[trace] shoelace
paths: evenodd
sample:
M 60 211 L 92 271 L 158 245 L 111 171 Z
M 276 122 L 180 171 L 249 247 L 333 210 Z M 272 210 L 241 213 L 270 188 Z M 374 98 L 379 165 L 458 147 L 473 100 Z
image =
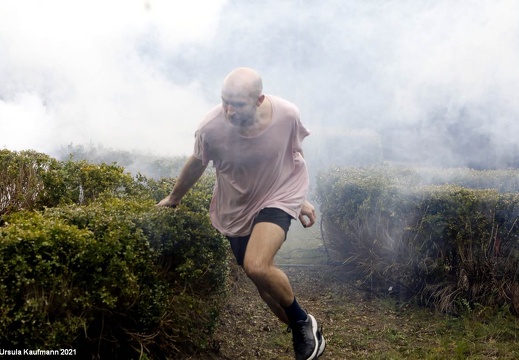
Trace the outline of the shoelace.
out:
M 289 325 L 287 328 L 287 333 L 288 333 L 292 332 L 293 338 L 297 339 L 298 340 L 294 342 L 294 347 L 296 351 L 300 350 L 304 350 L 305 346 L 307 342 L 307 338 L 306 333 L 304 329 L 304 326 L 297 326 L 295 330 Z

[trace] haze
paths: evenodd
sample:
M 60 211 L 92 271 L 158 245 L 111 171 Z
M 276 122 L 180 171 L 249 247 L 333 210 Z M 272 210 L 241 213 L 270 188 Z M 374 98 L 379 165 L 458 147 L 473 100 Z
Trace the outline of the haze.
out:
M 479 168 L 519 167 L 519 67 L 519 2 L 512 0 L 363 1 L 253 0 L 130 1 L 0 0 L 0 147 L 12 150 L 33 149 L 51 154 L 58 148 L 70 144 L 100 144 L 109 148 L 145 151 L 163 155 L 182 155 L 191 153 L 194 132 L 204 113 L 217 103 L 222 79 L 235 66 L 251 66 L 263 75 L 265 92 L 282 96 L 299 105 L 304 123 L 313 133 L 313 149 L 328 137 L 346 134 L 345 147 L 355 138 L 379 141 L 384 160 L 438 166 L 469 166 Z

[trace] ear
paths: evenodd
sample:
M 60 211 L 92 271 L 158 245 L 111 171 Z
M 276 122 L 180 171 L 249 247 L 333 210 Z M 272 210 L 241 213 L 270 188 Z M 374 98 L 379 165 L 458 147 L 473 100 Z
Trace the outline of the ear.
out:
M 262 94 L 258 97 L 256 105 L 258 108 L 263 102 L 265 98 L 265 96 L 266 95 Z

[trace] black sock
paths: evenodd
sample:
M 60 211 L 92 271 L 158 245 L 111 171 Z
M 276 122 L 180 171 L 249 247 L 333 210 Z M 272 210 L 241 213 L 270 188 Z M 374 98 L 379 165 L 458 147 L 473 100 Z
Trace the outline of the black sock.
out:
M 307 315 L 305 311 L 301 308 L 295 298 L 294 299 L 293 303 L 289 306 L 284 308 L 286 314 L 289 320 L 290 324 L 293 324 L 298 321 L 304 321 L 307 319 Z

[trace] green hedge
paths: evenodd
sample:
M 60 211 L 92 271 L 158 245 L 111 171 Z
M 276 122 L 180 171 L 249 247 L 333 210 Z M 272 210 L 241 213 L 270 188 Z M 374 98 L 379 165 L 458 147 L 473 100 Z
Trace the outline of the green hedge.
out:
M 43 174 L 52 173 L 59 167 L 59 162 L 47 155 L 31 151 L 14 152 L 4 149 L 0 151 L 0 215 L 23 209 L 30 209 L 42 206 L 46 199 L 49 205 L 55 205 L 53 197 L 45 195 L 46 185 Z M 55 183 L 51 185 L 59 189 L 59 184 Z
M 48 349 L 70 347 L 76 349 L 81 358 L 136 358 L 143 355 L 149 359 L 175 358 L 207 348 L 226 294 L 228 243 L 210 224 L 208 213 L 214 176 L 206 176 L 191 190 L 177 209 L 159 208 L 154 205 L 171 190 L 175 179 L 152 180 L 140 175 L 133 178 L 116 165 L 92 165 L 85 161 L 58 162 L 42 154 L 31 152 L 16 153 L 4 151 L 4 163 L 10 163 L 10 173 L 4 171 L 4 185 L 19 181 L 25 184 L 38 184 L 33 202 L 12 202 L 8 195 L 0 229 L 0 343 L 3 348 L 29 348 Z M 22 199 L 32 189 L 31 185 L 24 188 L 11 187 Z M 25 171 L 36 167 L 31 162 L 42 158 L 46 164 L 32 172 Z
M 53 207 L 62 204 L 86 204 L 96 199 L 102 194 L 109 193 L 113 195 L 127 194 L 131 195 L 144 191 L 145 187 L 138 181 L 139 177 L 133 179 L 131 175 L 125 172 L 124 168 L 115 164 L 93 164 L 85 160 L 77 161 L 59 161 L 47 155 L 30 150 L 17 152 L 4 149 L 0 151 L 0 215 L 22 210 L 42 209 L 46 207 Z
M 154 201 L 123 200 L 111 198 L 83 206 L 56 207 L 43 212 L 19 212 L 6 217 L 6 225 L 0 231 L 0 341 L 4 346 L 40 348 L 51 348 L 69 346 L 88 353 L 93 351 L 105 356 L 129 356 L 142 349 L 152 358 L 164 353 L 186 352 L 205 348 L 216 321 L 216 317 L 224 296 L 227 272 L 227 243 L 214 231 L 203 212 L 182 208 L 175 210 L 154 208 Z
M 434 305 L 444 311 L 457 312 L 463 307 L 486 306 L 495 308 L 508 303 L 514 311 L 519 310 L 519 298 L 516 294 L 519 253 L 519 193 L 505 192 L 518 176 L 518 171 L 480 172 L 456 170 L 457 177 L 464 185 L 475 184 L 481 188 L 475 189 L 447 183 L 452 180 L 452 170 L 413 169 L 403 167 L 377 166 L 365 168 L 333 168 L 319 175 L 317 191 L 322 213 L 323 238 L 332 259 L 342 264 L 348 271 L 375 291 L 387 293 L 389 289 Z M 482 189 L 483 184 L 508 184 L 506 188 L 501 185 L 494 189 Z M 434 173 L 435 181 L 429 175 Z

